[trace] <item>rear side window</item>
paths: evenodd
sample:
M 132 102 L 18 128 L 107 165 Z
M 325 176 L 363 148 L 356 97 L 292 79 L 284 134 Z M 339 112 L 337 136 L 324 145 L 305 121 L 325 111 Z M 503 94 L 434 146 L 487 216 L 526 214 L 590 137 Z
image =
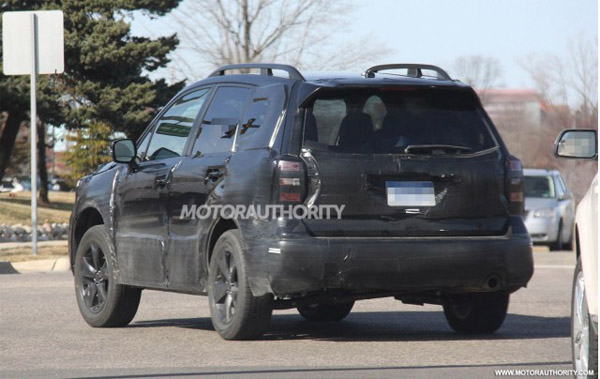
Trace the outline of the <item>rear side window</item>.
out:
M 524 193 L 525 197 L 536 198 L 555 198 L 555 191 L 554 182 L 552 176 L 524 176 Z
M 160 118 L 150 142 L 145 160 L 157 160 L 182 156 L 186 142 L 199 111 L 206 98 L 209 89 L 202 89 L 187 94 L 176 100 Z M 141 141 L 142 148 L 147 141 Z
M 230 151 L 232 146 L 234 133 L 236 126 L 239 122 L 247 104 L 252 89 L 241 87 L 219 87 L 202 121 L 201 127 L 195 141 L 192 154 L 206 154 Z
M 346 153 L 381 154 L 426 152 L 431 153 L 473 153 L 489 149 L 497 145 L 484 118 L 476 97 L 469 91 L 458 89 L 398 87 L 389 89 L 372 89 L 336 90 L 324 92 L 309 105 L 306 111 L 304 141 L 308 147 Z M 438 148 L 445 145 L 459 147 L 460 149 Z
M 257 88 L 253 91 L 250 102 L 243 116 L 237 132 L 237 150 L 256 148 L 268 147 L 276 125 L 280 118 L 286 101 L 286 93 L 285 86 L 279 84 Z
M 330 145 L 336 145 L 337 136 L 341 122 L 347 113 L 346 103 L 343 98 L 325 98 L 315 100 L 312 108 L 307 115 L 305 130 L 305 139 L 316 141 L 318 137 L 319 142 Z

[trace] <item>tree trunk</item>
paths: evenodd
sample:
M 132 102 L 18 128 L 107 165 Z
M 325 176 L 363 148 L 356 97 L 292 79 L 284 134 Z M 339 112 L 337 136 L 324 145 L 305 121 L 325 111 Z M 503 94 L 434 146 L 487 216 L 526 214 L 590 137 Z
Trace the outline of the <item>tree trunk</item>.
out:
M 21 124 L 25 116 L 23 113 L 17 112 L 9 112 L 2 135 L 0 137 L 0 181 L 4 176 L 4 174 L 9 165 L 11 156 L 18 131 Z
M 37 150 L 38 172 L 40 179 L 38 202 L 43 205 L 49 205 L 48 190 L 48 177 L 46 163 L 46 127 L 45 123 L 41 122 L 37 122 L 36 124 L 38 136 L 37 146 Z

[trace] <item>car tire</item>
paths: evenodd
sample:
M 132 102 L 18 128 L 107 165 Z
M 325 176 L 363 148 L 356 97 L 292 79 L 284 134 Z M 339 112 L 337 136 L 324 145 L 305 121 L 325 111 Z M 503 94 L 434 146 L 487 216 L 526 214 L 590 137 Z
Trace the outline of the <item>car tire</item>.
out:
M 562 237 L 563 231 L 563 225 L 562 220 L 561 220 L 558 227 L 558 231 L 556 239 L 556 241 L 550 245 L 550 249 L 551 251 L 555 251 L 562 250 L 564 244 L 563 241 L 563 235 Z
M 355 302 L 353 301 L 345 303 L 337 304 L 317 304 L 305 306 L 301 306 L 297 308 L 300 315 L 305 319 L 312 322 L 328 322 L 339 321 L 345 318 L 351 311 Z
M 79 243 L 75 258 L 74 269 L 75 289 L 78 306 L 85 321 L 92 327 L 118 327 L 128 325 L 136 314 L 141 298 L 141 289 L 123 285 L 116 283 L 113 264 L 113 260 L 108 258 L 114 256 L 113 247 L 108 234 L 104 225 L 96 225 L 87 230 Z
M 504 291 L 497 291 L 495 292 L 469 293 L 453 297 L 444 303 L 443 308 L 445 316 L 451 328 L 460 333 L 470 334 L 494 333 L 503 323 L 507 313 L 509 301 L 509 294 Z
M 236 230 L 231 230 L 224 233 L 218 240 L 211 256 L 208 279 L 208 293 L 211 318 L 214 327 L 221 337 L 227 340 L 242 340 L 255 339 L 261 337 L 268 327 L 272 313 L 273 307 L 272 295 L 254 296 L 251 291 L 248 281 L 248 274 L 246 261 L 243 251 L 241 234 Z
M 578 259 L 574 275 L 573 283 L 571 307 L 571 340 L 573 364 L 574 370 L 586 371 L 587 370 L 594 370 L 595 376 L 586 376 L 597 378 L 598 362 L 598 337 L 597 332 L 593 327 L 591 318 L 588 311 L 585 295 L 585 284 L 580 259 Z

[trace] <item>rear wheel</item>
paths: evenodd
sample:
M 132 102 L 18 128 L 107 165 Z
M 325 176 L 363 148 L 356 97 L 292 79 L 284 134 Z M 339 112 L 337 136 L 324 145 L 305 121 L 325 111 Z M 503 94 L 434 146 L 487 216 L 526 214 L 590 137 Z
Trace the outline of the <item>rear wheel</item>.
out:
M 509 294 L 504 291 L 496 291 L 498 292 L 476 293 L 472 293 L 459 295 L 448 300 L 443 306 L 445 316 L 450 326 L 456 331 L 460 333 L 470 334 L 491 333 L 495 332 L 502 324 L 506 316 L 509 302 Z
M 112 247 L 104 225 L 97 225 L 86 231 L 79 244 L 75 259 L 74 271 L 76 298 L 81 313 L 86 322 L 93 327 L 110 327 L 125 326 L 134 318 L 140 302 L 141 294 L 141 289 L 118 284 L 115 281 L 113 264 L 110 258 L 113 254 Z
M 309 321 L 322 322 L 340 321 L 348 315 L 353 307 L 354 301 L 350 302 L 338 304 L 317 304 L 306 306 L 301 306 L 297 308 L 300 315 Z
M 236 230 L 231 230 L 226 232 L 220 237 L 215 246 L 210 263 L 208 282 L 208 295 L 212 322 L 216 331 L 226 340 L 234 340 L 253 339 L 262 336 L 269 324 L 272 313 L 272 298 L 270 294 L 258 297 L 253 296 L 248 283 L 246 262 L 243 255 L 241 234 Z

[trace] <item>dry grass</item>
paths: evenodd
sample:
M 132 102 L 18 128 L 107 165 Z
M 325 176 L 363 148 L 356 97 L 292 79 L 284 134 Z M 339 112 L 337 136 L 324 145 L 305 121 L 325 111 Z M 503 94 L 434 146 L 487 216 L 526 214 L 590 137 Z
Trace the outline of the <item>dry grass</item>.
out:
M 34 256 L 30 247 L 23 247 L 12 249 L 0 250 L 0 261 L 7 261 L 12 263 L 36 260 L 49 259 L 55 259 L 68 256 L 68 250 L 67 246 L 42 246 L 38 248 L 38 254 Z
M 0 224 L 6 224 L 10 225 L 19 224 L 30 224 L 31 220 L 31 192 L 21 192 L 13 194 L 4 193 L 0 194 Z M 38 205 L 38 225 L 45 222 L 52 223 L 68 223 L 76 195 L 72 192 L 49 192 L 50 206 L 42 206 Z

